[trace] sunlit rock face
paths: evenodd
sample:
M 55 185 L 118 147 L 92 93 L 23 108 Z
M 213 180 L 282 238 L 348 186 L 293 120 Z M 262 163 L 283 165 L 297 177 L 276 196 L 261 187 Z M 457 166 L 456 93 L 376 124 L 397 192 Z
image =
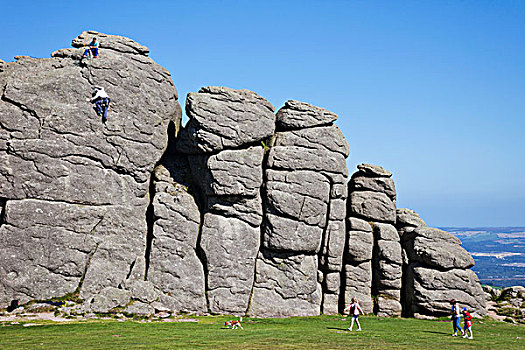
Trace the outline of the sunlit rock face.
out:
M 149 49 L 128 38 L 86 31 L 73 40 L 73 48 L 57 50 L 47 60 L 18 56 L 16 62 L 0 62 L 0 309 L 17 299 L 20 303 L 62 297 L 83 298 L 78 312 L 123 312 L 147 316 L 156 312 L 232 314 L 266 317 L 305 316 L 340 313 L 355 296 L 365 312 L 382 316 L 417 315 L 442 315 L 448 312 L 448 303 L 451 298 L 483 315 L 484 300 L 477 276 L 469 269 L 474 263 L 458 239 L 442 231 L 427 227 L 414 211 L 396 208 L 396 192 L 391 172 L 377 165 L 361 164 L 349 180 L 346 162 L 350 147 L 336 123 L 337 114 L 308 103 L 290 100 L 277 111 L 265 98 L 252 91 L 209 86 L 187 95 L 185 108 L 188 121 L 183 129 L 177 94 L 169 73 L 148 58 Z M 111 98 L 108 120 L 104 123 L 86 99 L 92 98 L 92 86 L 103 86 Z M 95 36 L 100 42 L 98 58 L 83 58 L 85 47 Z
M 485 296 L 478 278 L 470 268 L 474 265 L 474 261 L 470 254 L 461 246 L 461 241 L 456 237 L 444 231 L 426 226 L 425 222 L 413 210 L 405 209 L 397 209 L 397 228 L 402 241 L 404 266 L 403 270 L 404 298 L 404 312 L 405 316 L 434 315 L 450 315 L 450 301 L 455 298 L 461 307 L 467 307 L 470 313 L 481 316 L 486 314 Z
M 3 215 L 0 224 L 0 305 L 5 305 L 14 299 L 22 303 L 35 299 L 46 299 L 77 292 L 86 300 L 106 287 L 117 287 L 130 278 L 144 279 L 147 227 L 145 214 L 150 201 L 149 192 L 151 173 L 164 152 L 168 138 L 166 132 L 169 123 L 180 126 L 181 111 L 177 99 L 177 93 L 168 71 L 158 65 L 149 57 L 147 48 L 127 38 L 94 32 L 84 32 L 72 42 L 76 47 L 96 36 L 102 45 L 97 59 L 83 59 L 84 48 L 58 50 L 45 60 L 19 56 L 16 62 L 3 63 L 0 68 L 0 195 Z M 112 100 L 107 123 L 103 124 L 86 98 L 91 98 L 93 85 L 104 87 Z M 142 269 L 133 269 L 142 263 Z

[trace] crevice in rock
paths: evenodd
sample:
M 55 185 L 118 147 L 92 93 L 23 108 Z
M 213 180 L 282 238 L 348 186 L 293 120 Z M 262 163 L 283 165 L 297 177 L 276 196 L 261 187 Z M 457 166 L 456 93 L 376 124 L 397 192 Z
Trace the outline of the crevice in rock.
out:
M 91 235 L 95 233 L 98 226 L 101 224 L 105 217 L 105 214 L 93 227 L 90 231 L 89 234 L 91 234 Z
M 204 151 L 192 153 L 186 153 L 180 152 L 189 156 L 205 156 L 209 157 L 214 156 L 222 152 L 227 151 L 245 151 L 252 147 L 261 147 L 266 151 L 270 147 L 265 143 L 268 139 L 264 140 L 245 143 L 241 145 L 235 146 L 225 146 L 221 149 L 216 151 Z
M 400 289 L 401 297 L 400 301 L 402 308 L 402 317 L 410 317 L 409 312 L 409 304 L 407 295 L 408 287 L 407 288 L 408 282 L 408 269 L 409 265 L 405 263 L 404 262 L 402 266 L 401 285 L 401 291 Z
M 378 309 L 377 298 L 373 297 L 379 295 L 379 289 L 378 287 L 379 283 L 378 279 L 379 269 L 379 253 L 378 240 L 376 232 L 373 228 L 373 223 L 371 222 L 372 229 L 373 235 L 372 263 L 372 277 L 371 290 L 372 298 L 374 302 L 373 309 L 374 314 L 378 314 Z
M 94 249 L 90 252 L 87 258 L 87 261 L 83 272 L 80 278 L 78 286 L 74 293 L 76 294 L 80 292 L 81 290 L 86 276 L 92 261 L 93 257 L 98 249 L 100 242 L 96 242 Z
M 202 249 L 201 245 L 204 221 L 205 214 L 208 212 L 207 207 L 208 207 L 207 198 L 203 190 L 199 185 L 197 179 L 200 174 L 193 174 L 190 166 L 189 165 L 189 157 L 192 155 L 182 154 L 182 157 L 186 158 L 187 170 L 192 175 L 187 176 L 188 184 L 188 188 L 194 189 L 191 192 L 195 199 L 200 215 L 200 220 L 196 244 L 195 253 L 203 268 L 204 273 L 205 295 L 207 313 L 211 313 L 209 297 L 208 296 L 209 288 L 208 277 L 209 273 L 207 259 L 205 251 Z M 181 154 L 177 150 L 175 142 L 172 149 L 172 152 Z
M 291 126 L 283 127 L 279 127 L 279 123 L 277 123 L 275 133 L 284 132 L 302 131 L 301 130 L 316 128 L 321 127 L 328 127 L 334 125 L 334 122 L 328 122 L 326 123 L 318 124 L 311 126 L 305 126 L 289 127 Z
M 126 280 L 128 280 L 131 276 L 133 272 L 133 269 L 136 263 L 136 260 L 134 260 L 131 264 L 129 270 L 129 271 L 126 277 Z M 119 287 L 120 289 L 120 286 Z
M 157 218 L 154 216 L 154 200 L 156 191 L 155 184 L 155 170 L 159 165 L 164 164 L 167 157 L 174 152 L 176 139 L 176 129 L 174 123 L 170 121 L 167 128 L 167 145 L 163 154 L 153 169 L 153 171 L 150 175 L 148 194 L 149 202 L 145 215 L 147 230 L 146 236 L 145 259 L 145 264 L 144 279 L 147 280 L 150 261 L 151 250 L 154 237 L 154 225 Z
M 208 293 L 209 289 L 208 278 L 209 273 L 206 255 L 204 251 L 201 247 L 202 231 L 204 220 L 205 213 L 201 206 L 198 204 L 200 212 L 200 219 L 199 230 L 197 238 L 196 247 L 195 251 L 197 257 L 200 261 L 204 272 L 205 292 L 206 308 L 208 313 L 211 313 L 210 304 Z
M 350 237 L 349 236 L 350 229 L 349 225 L 349 221 L 351 210 L 351 199 L 350 192 L 348 192 L 348 196 L 346 202 L 345 227 L 345 238 L 343 251 L 342 256 L 342 265 L 340 275 L 340 289 L 338 305 L 339 311 L 342 314 L 344 311 L 347 302 L 345 298 L 346 294 L 347 283 L 346 274 L 346 267 L 345 269 L 346 261 L 346 255 L 348 251 Z
M 154 205 L 153 203 L 155 195 L 155 176 L 153 172 L 150 176 L 149 192 L 148 193 L 149 199 L 149 203 L 146 212 L 146 221 L 147 231 L 146 236 L 145 259 L 145 264 L 144 279 L 147 280 L 149 267 L 150 263 L 150 255 L 153 241 L 154 237 L 154 224 L 156 220 L 154 213 Z
M 325 295 L 328 291 L 326 284 L 326 280 L 328 272 L 329 266 L 328 260 L 329 256 L 329 244 L 328 229 L 330 225 L 331 205 L 332 199 L 330 195 L 332 193 L 334 184 L 333 180 L 328 176 L 325 175 L 330 185 L 329 190 L 329 195 L 326 214 L 325 223 L 322 234 L 321 239 L 321 244 L 320 249 L 318 255 L 318 269 L 322 274 L 323 277 L 321 283 L 322 290 L 321 303 L 321 313 L 325 313 L 324 312 L 323 308 Z
M 6 223 L 5 213 L 5 209 L 7 202 L 7 198 L 0 197 L 0 227 L 4 224 Z

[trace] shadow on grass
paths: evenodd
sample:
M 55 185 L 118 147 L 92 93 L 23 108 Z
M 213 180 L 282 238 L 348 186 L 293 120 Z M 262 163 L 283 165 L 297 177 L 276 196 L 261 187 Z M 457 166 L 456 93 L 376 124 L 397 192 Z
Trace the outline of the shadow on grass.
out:
M 327 327 L 327 329 L 335 330 L 339 330 L 346 331 L 349 329 L 345 328 L 341 328 L 331 327 Z
M 431 331 L 427 330 L 423 330 L 422 333 L 429 333 L 436 334 L 447 335 L 450 333 L 445 332 Z

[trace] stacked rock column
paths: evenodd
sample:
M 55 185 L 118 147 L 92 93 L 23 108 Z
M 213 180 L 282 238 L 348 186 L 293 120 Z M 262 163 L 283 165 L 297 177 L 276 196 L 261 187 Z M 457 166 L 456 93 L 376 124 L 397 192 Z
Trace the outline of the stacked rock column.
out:
M 194 181 L 199 189 L 201 210 L 200 231 L 198 238 L 198 252 L 204 266 L 208 310 L 213 313 L 245 314 L 249 303 L 254 277 L 255 260 L 260 247 L 260 227 L 262 220 L 262 202 L 260 193 L 263 180 L 262 164 L 264 153 L 261 141 L 273 135 L 275 128 L 275 119 L 274 108 L 267 100 L 248 90 L 234 90 L 222 87 L 205 87 L 197 93 L 190 93 L 187 98 L 186 111 L 190 120 L 179 136 L 176 151 L 186 154 Z
M 349 181 L 348 226 L 345 274 L 345 300 L 348 304 L 350 298 L 354 296 L 359 298 L 365 312 L 372 312 L 371 294 L 377 297 L 373 309 L 378 315 L 385 316 L 401 315 L 401 283 L 402 263 L 401 246 L 399 236 L 394 226 L 396 220 L 395 191 L 392 174 L 381 167 L 362 163 Z M 373 233 L 373 244 L 369 235 Z
M 250 315 L 265 316 L 318 315 L 322 310 L 328 313 L 337 313 L 339 282 L 344 234 L 344 203 L 346 196 L 344 188 L 347 176 L 345 159 L 348 155 L 348 145 L 341 132 L 332 122 L 338 119 L 336 115 L 324 109 L 296 101 L 288 101 L 277 114 L 277 132 L 273 138 L 267 160 L 265 214 L 262 238 L 262 248 L 257 259 L 255 282 L 250 307 Z M 325 298 L 323 303 L 323 290 Z

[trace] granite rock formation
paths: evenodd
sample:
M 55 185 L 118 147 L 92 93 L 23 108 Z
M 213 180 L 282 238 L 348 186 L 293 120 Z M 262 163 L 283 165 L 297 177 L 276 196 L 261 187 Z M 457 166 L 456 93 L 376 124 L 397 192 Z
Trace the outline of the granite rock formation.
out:
M 470 269 L 474 262 L 455 237 L 427 226 L 413 211 L 396 208 L 396 192 L 391 173 L 377 165 L 361 164 L 348 182 L 348 143 L 335 123 L 338 115 L 319 107 L 290 99 L 277 111 L 266 99 L 251 91 L 209 86 L 186 96 L 187 125 L 181 127 L 181 112 L 175 87 L 168 72 L 148 58 L 149 49 L 128 38 L 86 31 L 72 41 L 73 48 L 57 50 L 47 60 L 18 56 L 16 62 L 0 62 L 0 308 L 12 304 L 63 297 L 83 301 L 77 312 L 119 312 L 148 316 L 155 312 L 228 314 L 261 316 L 304 316 L 341 313 L 351 297 L 357 297 L 366 313 L 374 312 L 382 316 L 445 314 L 450 297 L 478 311 L 483 307 L 478 279 Z M 103 124 L 88 102 L 93 84 L 105 87 L 112 100 L 108 122 Z M 84 47 L 95 35 L 101 41 L 99 58 L 83 58 Z
M 401 270 L 402 262 L 400 238 L 394 226 L 396 219 L 396 208 L 395 204 L 396 194 L 395 188 L 391 173 L 380 166 L 361 163 L 349 182 L 348 221 L 348 231 L 346 291 L 348 295 L 346 300 L 354 294 L 363 305 L 365 312 L 374 312 L 382 316 L 401 316 Z M 362 246 L 366 246 L 366 251 L 372 253 L 366 255 L 366 260 L 355 258 L 361 256 L 358 246 L 361 241 Z M 372 304 L 371 295 L 376 295 L 375 305 Z M 355 286 L 353 279 L 360 282 Z M 359 278 L 354 274 L 360 273 Z
M 438 229 L 427 227 L 423 220 L 413 211 L 408 209 L 399 209 L 397 213 L 397 228 L 402 241 L 404 256 L 404 311 L 407 316 L 432 315 L 448 315 L 450 311 L 450 299 L 456 299 L 460 305 L 468 307 L 472 315 L 486 315 L 485 304 L 485 296 L 478 278 L 470 268 L 474 265 L 474 260 L 466 250 L 461 247 L 461 242 L 457 237 Z
M 296 101 L 288 101 L 278 112 L 276 117 L 277 131 L 271 140 L 265 167 L 264 210 L 265 214 L 262 229 L 262 246 L 257 259 L 253 292 L 249 312 L 254 315 L 266 316 L 317 315 L 321 312 L 338 313 L 340 275 L 345 231 L 344 226 L 346 192 L 344 188 L 347 176 L 347 170 L 345 160 L 348 155 L 348 145 L 341 132 L 332 122 L 338 119 L 336 115 L 324 109 Z
M 147 232 L 146 211 L 149 204 L 150 177 L 156 162 L 161 158 L 167 145 L 167 128 L 169 123 L 180 126 L 181 111 L 177 101 L 177 93 L 169 73 L 147 56 L 148 49 L 126 38 L 86 31 L 73 41 L 73 46 L 79 47 L 93 36 L 99 37 L 102 47 L 99 59 L 83 60 L 83 48 L 57 50 L 47 60 L 18 56 L 16 62 L 2 63 L 0 75 L 0 195 L 3 214 L 0 223 L 0 306 L 15 300 L 25 302 L 77 293 L 88 301 L 109 287 L 117 288 L 131 278 L 144 280 L 144 269 L 145 245 Z M 105 87 L 112 100 L 108 123 L 104 125 L 85 99 L 90 97 L 93 84 Z

